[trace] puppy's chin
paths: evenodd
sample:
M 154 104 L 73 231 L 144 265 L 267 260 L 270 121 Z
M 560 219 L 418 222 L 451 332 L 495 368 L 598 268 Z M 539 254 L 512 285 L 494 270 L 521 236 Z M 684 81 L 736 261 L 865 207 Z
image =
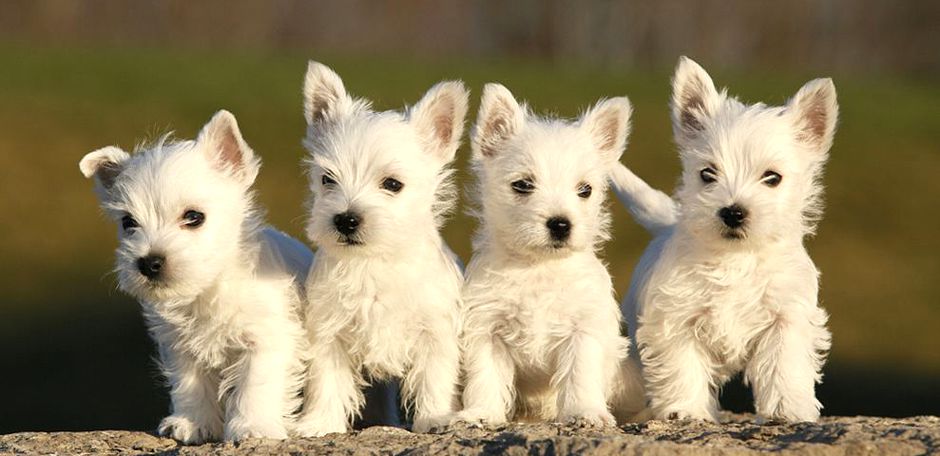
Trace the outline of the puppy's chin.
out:
M 558 259 L 567 257 L 580 250 L 579 248 L 570 241 L 556 241 L 548 240 L 546 242 L 526 248 L 524 253 L 531 259 Z
M 550 245 L 551 249 L 556 250 L 565 250 L 570 248 L 569 242 L 553 241 Z
M 700 244 L 706 248 L 716 251 L 740 252 L 743 251 L 754 251 L 763 249 L 772 244 L 773 244 L 774 237 L 751 226 L 744 228 L 732 229 L 724 227 L 706 231 L 704 236 L 699 237 Z
M 557 241 L 551 240 L 544 248 L 554 254 L 561 255 L 566 255 L 578 250 L 574 244 L 570 240 L 564 241 Z
M 748 232 L 744 229 L 721 229 L 720 234 L 721 238 L 726 240 L 730 242 L 742 242 L 748 240 Z
M 752 230 L 747 227 L 740 227 L 736 229 L 730 228 L 719 222 L 714 220 L 710 217 L 691 217 L 679 220 L 679 229 L 683 232 L 692 237 L 700 247 L 712 249 L 727 249 L 748 244 L 752 236 Z
M 360 236 L 356 237 L 349 237 L 334 233 L 330 233 L 314 241 L 322 251 L 336 257 L 363 258 L 374 257 L 383 254 L 383 250 L 379 245 L 369 241 Z
M 200 292 L 199 290 L 194 290 L 187 286 L 182 286 L 174 281 L 171 277 L 158 280 L 148 280 L 135 271 L 132 272 L 120 272 L 119 289 L 129 295 L 142 302 L 155 303 L 160 303 L 172 301 L 190 301 L 196 298 Z
M 158 303 L 173 300 L 177 300 L 182 298 L 178 292 L 164 283 L 159 282 L 155 283 L 135 280 L 128 284 L 122 283 L 119 287 L 122 291 L 140 301 L 147 303 Z
M 356 248 L 364 246 L 365 242 L 361 239 L 357 237 L 339 236 L 335 244 L 340 247 Z

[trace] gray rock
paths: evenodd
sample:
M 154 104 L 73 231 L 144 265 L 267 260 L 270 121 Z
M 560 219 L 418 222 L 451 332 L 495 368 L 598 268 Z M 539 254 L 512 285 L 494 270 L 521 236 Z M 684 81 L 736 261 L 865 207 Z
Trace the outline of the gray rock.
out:
M 931 416 L 898 419 L 870 417 L 827 417 L 818 423 L 757 425 L 748 415 L 727 415 L 722 425 L 693 421 L 653 421 L 614 428 L 587 428 L 574 425 L 546 424 L 512 424 L 490 428 L 459 425 L 427 434 L 415 434 L 399 428 L 375 427 L 348 434 L 332 434 L 321 438 L 280 441 L 253 439 L 236 444 L 228 443 L 183 446 L 172 440 L 141 432 L 119 431 L 75 432 L 27 432 L 0 436 L 0 454 L 93 454 L 100 453 L 126 455 L 229 455 L 320 454 L 324 453 L 356 455 L 403 454 L 413 455 L 434 454 L 454 455 L 459 454 L 558 454 L 677 455 L 690 453 L 705 455 L 733 455 L 772 452 L 789 455 L 914 455 L 940 453 L 940 418 Z

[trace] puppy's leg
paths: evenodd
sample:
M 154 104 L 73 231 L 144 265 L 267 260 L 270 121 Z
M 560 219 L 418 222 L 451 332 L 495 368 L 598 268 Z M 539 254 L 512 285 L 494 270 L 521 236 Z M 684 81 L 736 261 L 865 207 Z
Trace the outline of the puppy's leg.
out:
M 226 409 L 225 440 L 237 441 L 247 438 L 261 438 L 284 439 L 288 436 L 286 422 L 291 411 L 292 396 L 300 393 L 292 390 L 294 385 L 292 379 L 296 372 L 295 352 L 292 341 L 284 332 L 276 334 L 267 334 L 263 337 L 258 337 L 253 349 L 245 353 L 238 362 L 223 372 L 223 385 L 232 389 L 226 397 Z
M 457 415 L 457 420 L 474 423 L 479 422 L 490 424 L 498 424 L 506 422 L 507 416 L 511 411 L 514 403 L 514 377 L 515 371 L 512 359 L 503 341 L 487 333 L 471 334 L 465 341 L 464 363 L 465 377 L 465 385 L 463 393 L 463 411 Z
M 297 433 L 305 437 L 316 437 L 331 433 L 345 433 L 364 402 L 364 397 L 360 388 L 364 384 L 357 366 L 354 366 L 346 349 L 336 337 L 327 336 L 314 341 L 311 356 L 312 361 L 309 366 L 305 391 L 305 401 L 301 417 L 296 424 Z
M 657 326 L 644 325 L 637 331 L 637 340 L 640 348 L 644 379 L 648 398 L 653 416 L 658 419 L 678 419 L 691 418 L 712 421 L 718 421 L 718 405 L 713 373 L 714 369 L 705 350 L 692 334 L 688 333 L 675 334 L 672 338 L 660 340 L 663 330 Z
M 417 432 L 426 432 L 433 427 L 447 424 L 455 411 L 457 398 L 457 386 L 459 379 L 460 352 L 456 335 L 447 328 L 432 333 L 428 331 L 416 341 L 413 364 L 405 378 L 403 392 L 406 397 L 414 400 L 415 412 L 413 430 Z
M 760 337 L 746 368 L 745 377 L 753 387 L 756 413 L 763 419 L 782 420 L 791 422 L 818 421 L 822 406 L 815 396 L 814 385 L 821 380 L 821 369 L 830 344 L 830 333 L 825 327 L 827 316 L 824 310 L 814 306 L 810 308 L 794 303 L 792 307 L 780 306 L 784 311 L 777 315 L 773 324 Z
M 199 444 L 221 438 L 223 429 L 222 414 L 218 399 L 218 377 L 199 367 L 193 358 L 184 353 L 179 353 L 165 347 L 161 347 L 161 359 L 170 388 L 172 414 L 162 420 L 158 428 L 158 434 L 168 436 L 185 444 Z
M 608 390 L 609 376 L 603 365 L 608 362 L 606 358 L 610 353 L 596 337 L 576 330 L 573 334 L 561 343 L 555 355 L 555 372 L 552 378 L 552 385 L 558 392 L 558 422 L 582 420 L 591 425 L 615 425 L 615 419 L 608 409 L 605 394 Z

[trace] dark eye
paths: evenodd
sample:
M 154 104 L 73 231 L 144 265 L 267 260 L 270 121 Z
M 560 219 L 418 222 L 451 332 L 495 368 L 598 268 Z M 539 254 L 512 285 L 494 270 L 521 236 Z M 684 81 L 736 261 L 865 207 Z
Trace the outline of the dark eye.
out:
M 511 187 L 516 193 L 523 194 L 527 194 L 532 193 L 535 189 L 535 185 L 528 179 L 521 179 L 511 183 Z
M 585 199 L 591 196 L 592 192 L 592 188 L 590 184 L 586 183 L 583 183 L 579 186 L 578 191 L 578 196 Z
M 782 176 L 778 173 L 773 171 L 768 170 L 762 175 L 761 182 L 770 187 L 775 187 L 779 185 L 782 180 Z
M 382 183 L 382 188 L 389 191 L 393 193 L 399 193 L 402 189 L 404 184 L 398 180 L 394 178 L 389 177 L 384 179 Z
M 138 223 L 133 217 L 129 215 L 125 215 L 121 220 L 122 227 L 124 230 L 128 230 L 139 227 Z
M 185 226 L 191 228 L 196 228 L 200 226 L 204 223 L 205 219 L 205 214 L 201 212 L 194 210 L 187 210 L 183 215 L 182 219 Z
M 717 171 L 710 167 L 708 167 L 701 170 L 700 173 L 701 180 L 706 184 L 714 183 L 717 179 Z
M 334 178 L 327 174 L 323 174 L 321 181 L 323 186 L 328 187 L 332 186 L 336 184 L 336 180 Z

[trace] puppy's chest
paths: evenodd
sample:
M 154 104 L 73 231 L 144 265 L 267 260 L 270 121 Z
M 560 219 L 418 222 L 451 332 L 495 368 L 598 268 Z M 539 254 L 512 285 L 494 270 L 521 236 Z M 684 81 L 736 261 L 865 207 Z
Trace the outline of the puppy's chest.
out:
M 236 347 L 244 348 L 244 344 L 239 335 L 226 324 L 214 321 L 207 321 L 198 327 L 187 339 L 188 345 L 192 354 L 204 364 L 214 369 L 221 369 L 229 365 L 236 352 L 240 350 Z
M 758 332 L 769 323 L 771 313 L 766 304 L 768 285 L 767 275 L 759 264 L 750 264 L 727 266 L 720 264 L 707 264 L 677 269 L 668 279 L 651 291 L 652 307 L 658 310 L 658 317 L 688 330 L 707 346 L 712 348 L 717 358 L 730 362 L 744 356 L 750 342 Z
M 345 316 L 348 329 L 373 329 L 379 326 L 395 331 L 412 326 L 436 307 L 455 307 L 459 293 L 459 287 L 456 279 L 435 268 L 423 275 L 412 271 L 400 271 L 392 269 L 372 268 L 365 270 L 347 272 L 330 281 L 318 283 L 311 298 L 321 302 L 320 309 L 325 313 Z
M 194 358 L 199 364 L 211 369 L 222 369 L 229 365 L 234 357 L 243 349 L 249 348 L 250 343 L 240 329 L 243 325 L 238 322 L 234 315 L 223 312 L 212 312 L 204 309 L 197 311 L 188 308 L 186 311 L 168 312 L 161 313 L 159 324 L 154 328 L 154 335 L 162 343 L 183 351 Z
M 484 316 L 492 322 L 493 333 L 512 347 L 520 362 L 538 360 L 547 353 L 546 347 L 555 345 L 560 338 L 568 337 L 575 328 L 583 325 L 613 305 L 609 298 L 604 299 L 604 284 L 571 274 L 560 276 L 554 273 L 523 273 L 494 276 L 473 286 L 478 292 L 467 298 L 465 305 L 477 307 L 471 311 Z
M 335 269 L 312 283 L 307 295 L 315 305 L 311 309 L 311 318 L 329 325 L 325 330 L 335 332 L 355 359 L 376 374 L 398 376 L 408 357 L 408 353 L 419 334 L 430 324 L 441 321 L 452 322 L 456 319 L 457 305 L 459 298 L 459 280 L 442 267 L 426 268 L 423 273 L 413 270 L 400 271 L 393 268 L 370 267 L 362 268 Z

